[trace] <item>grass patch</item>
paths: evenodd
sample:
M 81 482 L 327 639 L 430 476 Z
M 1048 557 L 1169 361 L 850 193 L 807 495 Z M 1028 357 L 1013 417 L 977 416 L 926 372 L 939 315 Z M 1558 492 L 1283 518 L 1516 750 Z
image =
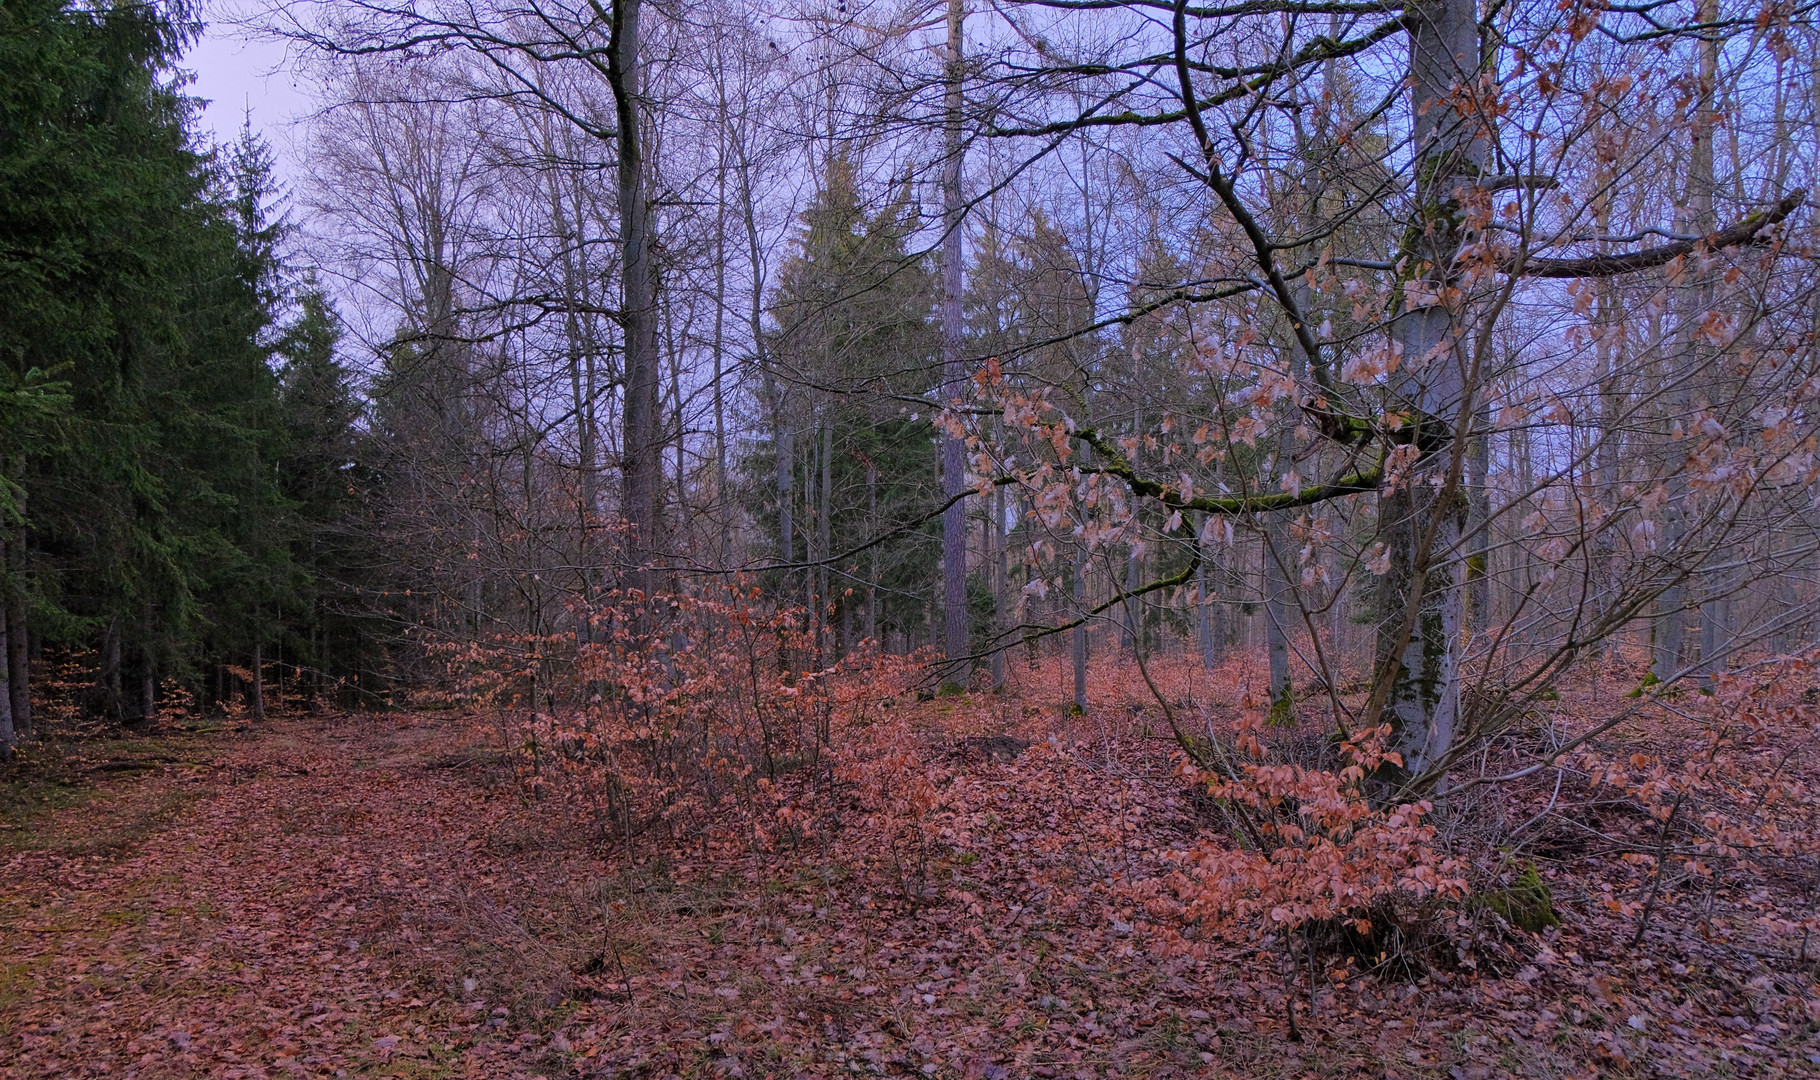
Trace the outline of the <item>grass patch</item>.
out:
M 14 1006 L 27 999 L 33 983 L 32 975 L 34 962 L 28 961 L 0 964 L 0 1013 L 10 1013 Z
M 32 846 L 27 842 L 35 826 L 49 815 L 61 810 L 82 805 L 94 795 L 95 786 L 88 782 L 57 743 L 41 745 L 26 744 L 12 763 L 0 767 L 0 850 L 16 850 Z
M 65 855 L 105 854 L 142 841 L 162 821 L 187 806 L 199 793 L 192 784 L 179 788 L 169 782 L 174 770 L 183 779 L 212 765 L 216 750 L 187 731 L 164 735 L 70 741 L 46 739 L 24 744 L 14 762 L 0 767 L 0 852 L 47 851 Z
M 145 840 L 165 821 L 187 808 L 199 796 L 191 790 L 121 791 L 118 796 L 90 799 L 92 813 L 84 815 L 81 823 L 67 822 L 61 818 L 31 832 L 21 847 L 32 850 L 48 851 L 67 856 L 116 854 Z

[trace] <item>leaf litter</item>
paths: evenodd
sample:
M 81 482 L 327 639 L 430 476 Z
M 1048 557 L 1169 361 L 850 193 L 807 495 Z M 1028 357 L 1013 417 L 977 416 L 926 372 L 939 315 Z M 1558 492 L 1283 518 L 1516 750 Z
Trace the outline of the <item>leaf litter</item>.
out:
M 1463 906 L 1444 913 L 1458 961 L 1397 973 L 1325 954 L 1301 971 L 1269 939 L 1194 934 L 1152 919 L 1135 887 L 1170 871 L 1170 855 L 1216 826 L 1137 707 L 1113 720 L 1056 716 L 976 695 L 915 706 L 922 741 L 913 763 L 929 784 L 919 846 L 906 847 L 879 814 L 850 813 L 842 827 L 751 845 L 705 835 L 621 847 L 572 821 L 514 779 L 500 717 L 440 715 L 290 717 L 223 744 L 207 767 L 169 764 L 112 779 L 90 806 L 127 798 L 180 804 L 134 843 L 14 848 L 0 863 L 0 1076 L 266 1077 L 925 1076 L 964 1077 L 1812 1075 L 1820 1069 L 1820 995 L 1800 938 L 1766 945 L 1713 920 L 1658 918 L 1634 950 L 1635 908 L 1605 901 L 1643 895 L 1644 870 L 1556 829 L 1536 853 L 1565 924 L 1526 934 Z M 1783 911 L 1812 897 L 1800 874 L 1737 896 L 1727 910 Z M 54 811 L 55 827 L 79 834 L 87 806 Z M 1679 889 L 1664 904 L 1698 905 L 1698 890 Z

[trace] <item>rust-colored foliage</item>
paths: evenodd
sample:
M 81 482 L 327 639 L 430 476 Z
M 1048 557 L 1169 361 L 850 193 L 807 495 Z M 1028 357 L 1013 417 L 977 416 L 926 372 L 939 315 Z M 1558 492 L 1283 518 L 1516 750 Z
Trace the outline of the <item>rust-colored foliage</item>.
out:
M 1360 935 L 1372 935 L 1372 914 L 1401 901 L 1460 898 L 1465 893 L 1464 866 L 1437 844 L 1435 827 L 1424 820 L 1434 809 L 1428 801 L 1373 805 L 1367 781 L 1384 764 L 1400 764 L 1383 746 L 1389 727 L 1358 733 L 1340 743 L 1345 765 L 1337 771 L 1266 762 L 1267 752 L 1257 733 L 1264 718 L 1252 713 L 1235 732 L 1235 768 L 1209 776 L 1190 762 L 1180 765 L 1185 780 L 1202 783 L 1236 827 L 1229 838 L 1203 840 L 1175 854 L 1181 866 L 1149 900 L 1154 915 L 1257 934 L 1294 932 L 1317 922 L 1343 922 Z
M 274 1076 L 294 1072 L 501 1077 L 724 1074 L 1006 1076 L 1386 1075 L 1693 1075 L 1724 1068 L 1777 1077 L 1806 1073 L 1820 1001 L 1803 947 L 1812 926 L 1814 748 L 1807 659 L 1784 659 L 1719 680 L 1715 694 L 1633 700 L 1565 682 L 1541 733 L 1517 734 L 1430 806 L 1387 800 L 1381 730 L 1334 741 L 1312 730 L 1272 728 L 1254 695 L 1259 658 L 1234 653 L 1215 673 L 1182 656 L 1093 665 L 1089 714 L 1069 716 L 1065 657 L 1012 666 L 1007 691 L 919 699 L 916 659 L 865 654 L 819 667 L 806 619 L 732 590 L 667 601 L 643 624 L 630 605 L 595 611 L 593 643 L 497 641 L 451 650 L 469 708 L 387 716 L 291 716 L 246 734 L 183 735 L 107 752 L 145 767 L 98 772 L 97 809 L 45 816 L 6 857 L 0 1075 Z M 1493 786 L 1474 783 L 1532 755 L 1535 739 L 1590 739 L 1541 771 Z M 1516 893 L 1550 896 L 1561 926 L 1511 927 Z

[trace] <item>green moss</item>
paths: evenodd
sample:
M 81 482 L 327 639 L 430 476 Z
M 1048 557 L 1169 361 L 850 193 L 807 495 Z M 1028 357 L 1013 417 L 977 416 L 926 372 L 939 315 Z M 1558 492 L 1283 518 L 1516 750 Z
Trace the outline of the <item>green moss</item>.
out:
M 1512 886 L 1486 894 L 1479 898 L 1480 905 L 1495 912 L 1508 923 L 1528 932 L 1535 933 L 1549 927 L 1562 925 L 1552 905 L 1552 892 L 1540 877 L 1533 863 L 1529 863 Z
M 1294 696 L 1292 690 L 1286 685 L 1281 693 L 1272 701 L 1266 723 L 1272 727 L 1290 727 L 1295 724 L 1294 705 Z

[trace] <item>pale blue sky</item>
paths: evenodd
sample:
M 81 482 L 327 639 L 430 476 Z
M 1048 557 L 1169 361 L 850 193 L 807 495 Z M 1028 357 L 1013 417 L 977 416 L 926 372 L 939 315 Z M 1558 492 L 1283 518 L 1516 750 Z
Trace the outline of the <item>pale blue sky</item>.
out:
M 294 123 L 309 111 L 311 103 L 304 84 L 292 74 L 284 44 L 252 37 L 231 23 L 236 5 L 216 0 L 207 6 L 208 21 L 203 39 L 191 48 L 180 64 L 197 76 L 188 91 L 192 96 L 210 99 L 203 120 L 220 141 L 226 142 L 238 137 L 244 118 L 250 114 L 254 130 L 264 134 L 280 158 L 279 171 L 288 176 L 295 165 L 290 152 Z

